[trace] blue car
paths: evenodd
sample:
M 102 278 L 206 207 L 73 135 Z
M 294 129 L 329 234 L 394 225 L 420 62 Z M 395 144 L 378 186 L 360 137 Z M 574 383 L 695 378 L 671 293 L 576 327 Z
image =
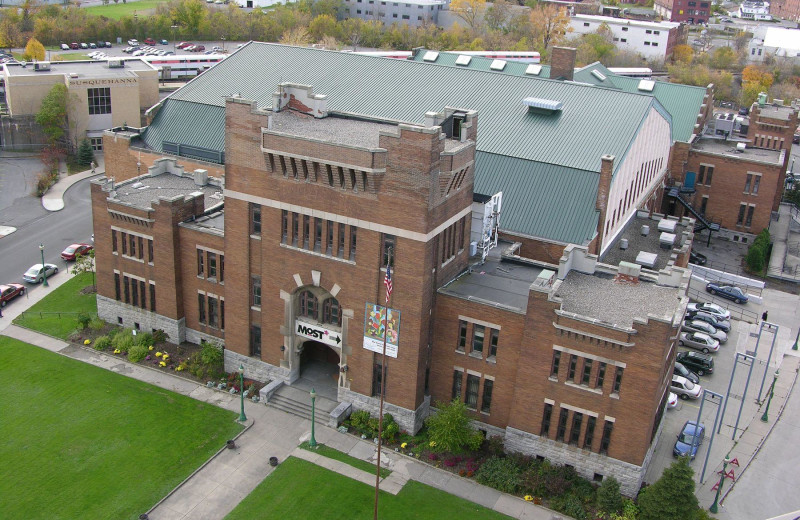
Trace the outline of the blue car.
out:
M 714 283 L 708 283 L 706 287 L 706 291 L 713 295 L 718 295 L 722 297 L 733 301 L 738 304 L 742 304 L 747 303 L 749 299 L 747 294 L 738 287 L 727 285 L 718 285 Z
M 691 459 L 695 458 L 698 449 L 704 439 L 705 427 L 703 423 L 700 423 L 698 428 L 696 421 L 687 421 L 684 425 L 680 433 L 677 438 L 673 451 L 673 456 L 685 456 L 691 454 Z M 695 446 L 691 446 L 694 442 Z

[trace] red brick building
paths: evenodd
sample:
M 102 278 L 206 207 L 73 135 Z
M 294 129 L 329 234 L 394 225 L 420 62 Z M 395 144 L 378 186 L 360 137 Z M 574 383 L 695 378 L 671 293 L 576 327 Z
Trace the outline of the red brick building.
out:
M 711 1 L 695 0 L 655 0 L 654 7 L 657 13 L 666 20 L 691 24 L 707 23 L 711 15 Z

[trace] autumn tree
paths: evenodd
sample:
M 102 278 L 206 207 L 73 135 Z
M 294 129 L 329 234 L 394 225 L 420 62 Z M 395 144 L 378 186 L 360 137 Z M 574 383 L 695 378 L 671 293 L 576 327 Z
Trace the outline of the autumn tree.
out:
M 768 72 L 754 65 L 749 65 L 742 70 L 742 90 L 740 96 L 740 104 L 744 106 L 749 106 L 756 100 L 760 92 L 768 92 L 774 81 L 774 76 Z
M 680 63 L 688 65 L 692 63 L 694 56 L 694 50 L 688 45 L 683 44 L 673 47 L 672 58 L 673 63 Z
M 201 27 L 206 19 L 208 11 L 204 3 L 199 0 L 183 0 L 174 4 L 172 14 L 173 18 L 181 28 L 181 32 L 193 37 L 199 34 Z
M 319 41 L 327 36 L 331 36 L 335 38 L 339 35 L 340 28 L 335 18 L 328 14 L 324 14 L 315 17 L 311 22 L 308 29 L 311 36 L 315 41 Z
M 487 8 L 484 17 L 487 26 L 490 30 L 497 31 L 502 31 L 506 29 L 506 24 L 510 18 L 511 14 L 511 4 L 505 0 L 495 0 L 491 7 Z
M 278 43 L 286 45 L 299 46 L 303 47 L 308 46 L 311 42 L 311 37 L 306 28 L 301 26 L 302 27 L 296 27 L 285 32 Z
M 39 111 L 35 117 L 35 121 L 42 129 L 50 144 L 56 144 L 63 143 L 66 139 L 68 127 L 67 109 L 68 91 L 66 86 L 62 83 L 58 83 L 52 87 L 48 94 L 44 97 Z
M 539 4 L 531 9 L 530 18 L 533 34 L 536 44 L 542 51 L 546 51 L 552 45 L 558 45 L 571 30 L 569 17 L 566 8 L 560 7 L 553 4 Z
M 27 43 L 24 53 L 24 59 L 31 61 L 36 60 L 41 61 L 45 59 L 45 49 L 43 45 L 35 38 L 30 38 Z
M 486 0 L 452 0 L 450 4 L 449 10 L 464 21 L 470 29 L 474 32 L 476 31 L 482 17 L 483 13 L 486 9 Z
M 712 68 L 719 69 L 729 69 L 736 62 L 736 53 L 731 47 L 718 47 L 712 54 L 709 64 Z

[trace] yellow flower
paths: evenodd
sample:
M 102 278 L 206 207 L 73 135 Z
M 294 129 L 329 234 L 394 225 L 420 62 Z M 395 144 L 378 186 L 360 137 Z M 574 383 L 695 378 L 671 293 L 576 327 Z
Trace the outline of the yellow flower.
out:
M 153 347 L 152 345 L 148 347 L 148 350 L 151 351 L 155 348 Z
M 166 363 L 163 361 L 162 360 L 159 364 L 159 366 L 164 367 L 166 366 Z
M 163 359 L 166 360 L 169 358 L 169 354 L 168 353 L 164 353 L 163 355 Z
M 401 448 L 404 449 L 407 447 L 407 443 L 405 442 L 401 444 Z
M 524 498 L 525 501 L 533 501 L 533 497 L 530 495 L 525 495 Z
M 84 341 L 84 345 L 89 345 L 91 344 L 91 340 L 87 339 Z
M 182 371 L 183 369 L 183 367 L 182 366 L 178 366 L 176 369 L 176 371 Z
M 120 350 L 118 349 L 116 349 L 112 352 L 115 354 L 119 354 L 120 352 Z
M 436 442 L 434 441 L 430 441 L 429 446 L 432 448 L 436 446 Z
M 155 353 L 156 357 L 161 357 L 162 355 L 162 354 L 160 351 Z

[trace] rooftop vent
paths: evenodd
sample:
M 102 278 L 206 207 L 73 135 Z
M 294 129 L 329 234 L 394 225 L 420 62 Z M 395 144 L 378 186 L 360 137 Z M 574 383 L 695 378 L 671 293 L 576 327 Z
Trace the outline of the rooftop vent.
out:
M 125 63 L 123 59 L 109 59 L 108 62 L 108 67 L 111 68 L 123 68 L 125 67 Z
M 591 74 L 599 80 L 601 81 L 605 81 L 606 77 L 606 76 L 596 69 L 591 71 Z
M 740 142 L 741 143 L 737 143 L 736 148 L 737 146 L 737 151 L 741 152 L 745 151 L 746 147 L 746 143 Z
M 553 112 L 557 111 L 561 111 L 563 107 L 563 103 L 559 101 L 553 100 L 544 99 L 540 98 L 529 97 L 524 99 L 523 98 L 523 103 L 531 109 L 536 109 L 540 110 Z
M 654 88 L 655 85 L 655 81 L 653 80 L 642 79 L 639 83 L 638 86 L 638 90 L 648 92 L 652 92 Z
M 439 53 L 435 51 L 428 51 L 423 55 L 423 60 L 427 62 L 434 62 L 438 59 Z
M 542 68 L 542 66 L 538 64 L 531 64 L 529 65 L 528 65 L 525 71 L 526 76 L 527 75 L 534 75 L 538 76 L 541 72 Z
M 37 71 L 50 71 L 51 69 L 51 65 L 49 61 L 41 61 L 34 63 L 34 70 Z
M 69 77 L 72 78 L 77 78 L 80 76 L 76 73 L 72 72 L 73 73 L 69 73 Z
M 456 65 L 464 66 L 468 66 L 470 64 L 472 57 L 468 55 L 459 55 L 457 59 L 456 60 Z
M 493 60 L 490 66 L 490 70 L 495 70 L 502 71 L 505 67 L 507 63 L 505 60 L 502 60 L 497 59 Z

